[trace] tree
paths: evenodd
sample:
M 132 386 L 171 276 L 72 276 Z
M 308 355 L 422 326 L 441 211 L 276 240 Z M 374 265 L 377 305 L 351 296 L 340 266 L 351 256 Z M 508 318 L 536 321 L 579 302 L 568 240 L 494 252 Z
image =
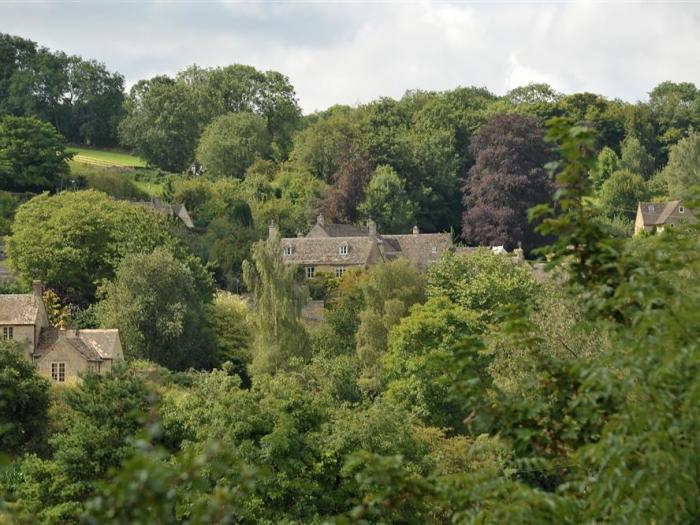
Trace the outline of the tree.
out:
M 399 405 L 418 414 L 426 424 L 442 428 L 450 428 L 457 431 L 462 429 L 464 420 L 475 407 L 468 405 L 478 403 L 477 399 L 485 397 L 483 380 L 488 376 L 486 369 L 488 359 L 480 355 L 477 345 L 471 349 L 473 384 L 469 396 L 455 396 L 450 384 L 440 381 L 449 365 L 447 360 L 455 355 L 470 337 L 480 333 L 482 325 L 477 314 L 454 304 L 444 296 L 430 298 L 425 304 L 417 304 L 411 307 L 409 315 L 403 318 L 389 333 L 387 351 L 382 358 L 382 370 L 387 386 L 385 397 L 394 405 Z
M 388 233 L 400 233 L 410 228 L 415 223 L 416 205 L 410 201 L 405 189 L 404 183 L 390 166 L 379 166 L 374 172 L 365 191 L 366 196 L 364 202 L 357 208 L 364 216 L 375 220 L 381 231 Z
M 551 186 L 543 167 L 552 156 L 543 142 L 544 132 L 536 119 L 527 116 L 513 115 L 497 115 L 488 120 L 471 139 L 470 148 L 476 162 L 469 172 L 463 189 L 464 193 L 463 237 L 466 241 L 480 245 L 502 245 L 511 250 L 521 242 L 526 251 L 543 242 L 527 219 L 527 210 L 535 205 L 550 202 Z
M 602 186 L 599 195 L 600 201 L 600 205 L 607 215 L 611 217 L 621 214 L 632 216 L 635 212 L 639 202 L 645 200 L 648 194 L 648 188 L 643 178 L 638 174 L 625 170 L 620 170 L 613 173 L 607 181 Z
M 78 523 L 85 501 L 94 494 L 98 482 L 106 477 L 109 471 L 118 467 L 133 454 L 135 437 L 143 427 L 155 396 L 135 370 L 122 367 L 118 367 L 104 378 L 93 374 L 86 375 L 78 385 L 66 392 L 61 416 L 65 424 L 64 429 L 51 437 L 50 443 L 53 455 L 45 459 L 32 455 L 25 456 L 20 465 L 21 482 L 12 488 L 18 500 L 18 510 L 24 521 L 44 525 L 63 523 Z
M 49 382 L 38 375 L 31 363 L 27 361 L 24 355 L 26 351 L 20 344 L 0 341 L 0 454 L 17 455 L 28 452 L 42 451 L 45 446 L 47 413 L 49 406 Z
M 5 116 L 0 119 L 0 184 L 3 189 L 19 191 L 37 191 L 57 189 L 62 184 L 62 179 L 69 171 L 67 160 L 73 155 L 66 152 L 64 139 L 51 125 L 34 118 Z
M 660 142 L 664 145 L 667 150 L 694 129 L 697 130 L 700 126 L 700 91 L 693 83 L 685 82 L 677 83 L 666 81 L 656 86 L 649 94 L 649 106 L 659 127 L 658 133 Z
M 18 209 L 13 226 L 13 235 L 6 240 L 10 266 L 26 281 L 38 279 L 68 301 L 82 305 L 93 300 L 97 284 L 103 280 L 113 278 L 118 264 L 127 254 L 149 252 L 160 246 L 164 246 L 184 256 L 184 251 L 175 240 L 167 217 L 123 201 L 114 200 L 102 193 L 90 190 L 75 192 L 64 192 L 54 196 L 43 194 L 33 198 Z
M 212 336 L 206 321 L 205 307 L 211 300 L 211 290 L 205 295 L 198 289 L 196 278 L 188 265 L 175 259 L 172 254 L 161 248 L 156 248 L 152 253 L 128 255 L 118 267 L 114 281 L 104 284 L 100 289 L 101 299 L 97 306 L 97 318 L 102 326 L 119 329 L 126 359 L 148 359 L 174 370 L 182 370 L 190 367 L 205 368 L 213 366 L 218 362 Z
M 592 170 L 590 176 L 593 187 L 596 191 L 600 189 L 603 184 L 611 175 L 611 174 L 619 169 L 620 160 L 614 150 L 606 146 L 602 149 L 598 155 L 595 169 Z
M 229 362 L 233 365 L 233 369 L 241 378 L 244 384 L 249 386 L 249 380 L 247 368 L 251 361 L 250 344 L 251 335 L 247 319 L 248 307 L 246 301 L 242 298 L 226 292 L 219 292 L 215 297 L 214 301 L 208 311 L 210 317 L 210 321 L 218 351 L 218 358 L 221 363 Z
M 300 321 L 301 310 L 308 298 L 308 291 L 302 282 L 297 266 L 284 264 L 281 243 L 278 235 L 274 234 L 264 241 L 259 241 L 252 246 L 251 259 L 243 262 L 243 275 L 245 283 L 253 297 L 254 321 L 254 331 L 253 362 L 250 369 L 255 374 L 266 372 L 272 373 L 293 365 L 290 361 L 293 357 L 308 358 L 308 344 L 306 331 Z
M 654 171 L 655 162 L 653 158 L 644 147 L 636 136 L 630 135 L 623 142 L 621 146 L 621 153 L 620 168 L 635 174 L 641 175 L 644 180 L 648 180 L 652 175 Z
M 243 178 L 246 170 L 253 162 L 256 156 L 267 157 L 270 151 L 270 138 L 263 118 L 249 112 L 241 112 L 223 115 L 213 120 L 204 130 L 197 146 L 196 159 L 204 168 L 208 174 L 214 177 L 228 177 Z
M 119 126 L 120 143 L 130 147 L 144 160 L 165 170 L 179 172 L 187 168 L 194 159 L 195 147 L 204 124 L 196 106 L 196 102 L 185 85 L 176 82 L 165 76 L 160 76 L 147 80 L 141 80 L 132 87 L 125 103 L 125 116 Z
M 697 197 L 697 192 L 700 185 L 700 133 L 696 132 L 681 140 L 671 148 L 670 152 L 669 161 L 662 174 L 662 176 L 668 185 L 669 193 L 672 198 L 689 199 Z
M 529 269 L 523 266 L 515 264 L 506 256 L 494 254 L 489 249 L 479 249 L 465 255 L 458 255 L 448 252 L 441 257 L 440 261 L 429 268 L 427 276 L 427 293 L 429 297 L 447 297 L 454 303 L 476 314 L 482 321 L 493 322 L 510 307 L 514 306 L 523 311 L 532 303 L 536 288 L 536 283 Z
M 339 171 L 341 157 L 345 148 L 351 147 L 357 140 L 359 132 L 358 112 L 346 106 L 333 106 L 319 116 L 317 120 L 296 135 L 294 141 L 294 146 L 290 158 L 307 166 L 313 175 L 327 183 L 331 183 L 335 174 Z
M 371 175 L 371 168 L 367 156 L 347 146 L 342 149 L 338 161 L 340 166 L 338 172 L 334 174 L 332 187 L 328 190 L 326 198 L 320 203 L 320 212 L 331 221 L 346 223 L 352 223 L 359 219 L 358 207 L 364 198 L 364 188 Z

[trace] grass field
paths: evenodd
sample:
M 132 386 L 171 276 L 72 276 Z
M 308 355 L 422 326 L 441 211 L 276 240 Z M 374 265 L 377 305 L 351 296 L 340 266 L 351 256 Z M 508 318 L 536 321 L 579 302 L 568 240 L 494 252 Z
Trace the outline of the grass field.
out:
M 135 156 L 122 152 L 94 149 L 79 147 L 68 147 L 67 151 L 75 154 L 73 161 L 87 164 L 91 164 L 108 167 L 110 166 L 121 167 L 146 167 L 146 162 Z

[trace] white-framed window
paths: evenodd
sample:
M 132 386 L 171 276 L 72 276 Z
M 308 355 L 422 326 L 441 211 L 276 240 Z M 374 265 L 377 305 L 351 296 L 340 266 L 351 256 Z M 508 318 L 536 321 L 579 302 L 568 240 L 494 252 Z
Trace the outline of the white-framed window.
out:
M 285 246 L 283 252 L 285 256 L 291 256 L 293 252 L 293 250 L 292 246 Z
M 339 254 L 342 255 L 347 255 L 348 253 L 348 245 L 346 244 L 344 244 L 339 247 Z
M 54 382 L 65 382 L 66 377 L 65 370 L 65 362 L 51 362 L 51 377 Z
M 315 277 L 315 267 L 313 266 L 307 266 L 306 269 L 306 277 L 310 279 Z
M 648 212 L 654 212 L 655 210 L 655 208 L 653 204 L 649 204 L 647 207 Z
M 337 266 L 335 270 L 335 274 L 336 278 L 338 278 L 342 277 L 346 270 L 347 269 L 343 266 Z
M 685 211 L 683 206 L 679 206 L 680 207 L 678 209 L 679 213 L 683 214 L 684 212 Z
M 14 339 L 13 331 L 13 327 L 3 327 L 3 339 L 7 340 L 9 339 L 10 340 Z
M 432 249 L 431 250 L 432 254 L 437 254 L 437 246 L 432 246 Z

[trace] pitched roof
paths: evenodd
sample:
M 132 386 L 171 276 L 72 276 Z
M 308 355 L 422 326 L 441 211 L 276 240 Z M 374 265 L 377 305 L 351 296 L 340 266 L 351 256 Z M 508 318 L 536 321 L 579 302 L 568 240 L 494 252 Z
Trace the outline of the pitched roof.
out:
M 682 207 L 682 200 L 671 200 L 673 201 L 652 203 L 650 202 L 639 202 L 638 209 L 642 216 L 643 222 L 645 226 L 650 226 L 663 225 L 669 223 L 674 223 L 680 220 L 693 220 L 695 217 L 691 211 L 683 208 L 683 214 L 679 211 Z
M 38 316 L 40 307 L 38 299 L 32 294 L 0 294 L 0 324 L 9 325 L 29 325 L 34 324 Z
M 405 257 L 412 263 L 424 271 L 430 263 L 437 261 L 442 254 L 453 247 L 451 235 L 446 233 L 436 233 L 432 234 L 379 235 L 380 247 L 386 260 L 391 260 L 400 257 Z
M 401 235 L 368 235 L 369 229 L 363 231 L 351 225 L 343 225 L 337 224 L 325 225 L 317 223 L 306 237 L 288 238 L 282 239 L 282 245 L 285 250 L 284 258 L 285 262 L 307 265 L 350 266 L 355 265 L 366 265 L 378 259 L 388 261 L 401 257 L 405 257 L 420 269 L 424 269 L 431 263 L 438 260 L 443 252 L 452 248 L 451 234 L 421 234 L 417 233 Z M 344 236 L 338 235 L 338 232 L 350 231 L 354 235 Z M 286 250 L 291 248 L 291 254 L 286 254 Z
M 63 330 L 51 327 L 42 329 L 35 354 L 39 359 L 51 352 L 59 341 L 64 341 L 86 359 L 90 361 L 99 361 L 121 357 L 118 353 L 118 330 Z
M 341 237 L 362 237 L 368 235 L 368 230 L 365 228 L 362 229 L 350 224 L 321 224 L 317 223 L 307 235 L 306 238 Z
M 285 262 L 300 264 L 336 265 L 340 266 L 349 265 L 362 265 L 366 264 L 372 252 L 372 248 L 376 244 L 376 240 L 367 236 L 362 237 L 321 237 L 285 238 L 281 240 L 283 249 L 289 247 L 293 250 L 290 255 L 284 255 Z M 341 246 L 347 247 L 347 254 L 341 254 Z
M 152 210 L 156 212 L 165 214 L 172 218 L 179 218 L 184 223 L 187 228 L 194 228 L 194 225 L 188 212 L 184 204 L 174 203 L 175 204 L 164 203 L 161 199 L 155 198 L 150 201 L 132 201 L 132 204 Z

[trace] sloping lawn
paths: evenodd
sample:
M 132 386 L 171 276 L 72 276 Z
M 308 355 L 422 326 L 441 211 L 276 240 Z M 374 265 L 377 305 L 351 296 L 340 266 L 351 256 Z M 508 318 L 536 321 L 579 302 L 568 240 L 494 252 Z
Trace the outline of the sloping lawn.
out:
M 124 152 L 106 150 L 102 150 L 71 146 L 67 148 L 68 152 L 75 153 L 74 162 L 104 166 L 135 167 L 145 167 L 146 163 L 142 159 Z

